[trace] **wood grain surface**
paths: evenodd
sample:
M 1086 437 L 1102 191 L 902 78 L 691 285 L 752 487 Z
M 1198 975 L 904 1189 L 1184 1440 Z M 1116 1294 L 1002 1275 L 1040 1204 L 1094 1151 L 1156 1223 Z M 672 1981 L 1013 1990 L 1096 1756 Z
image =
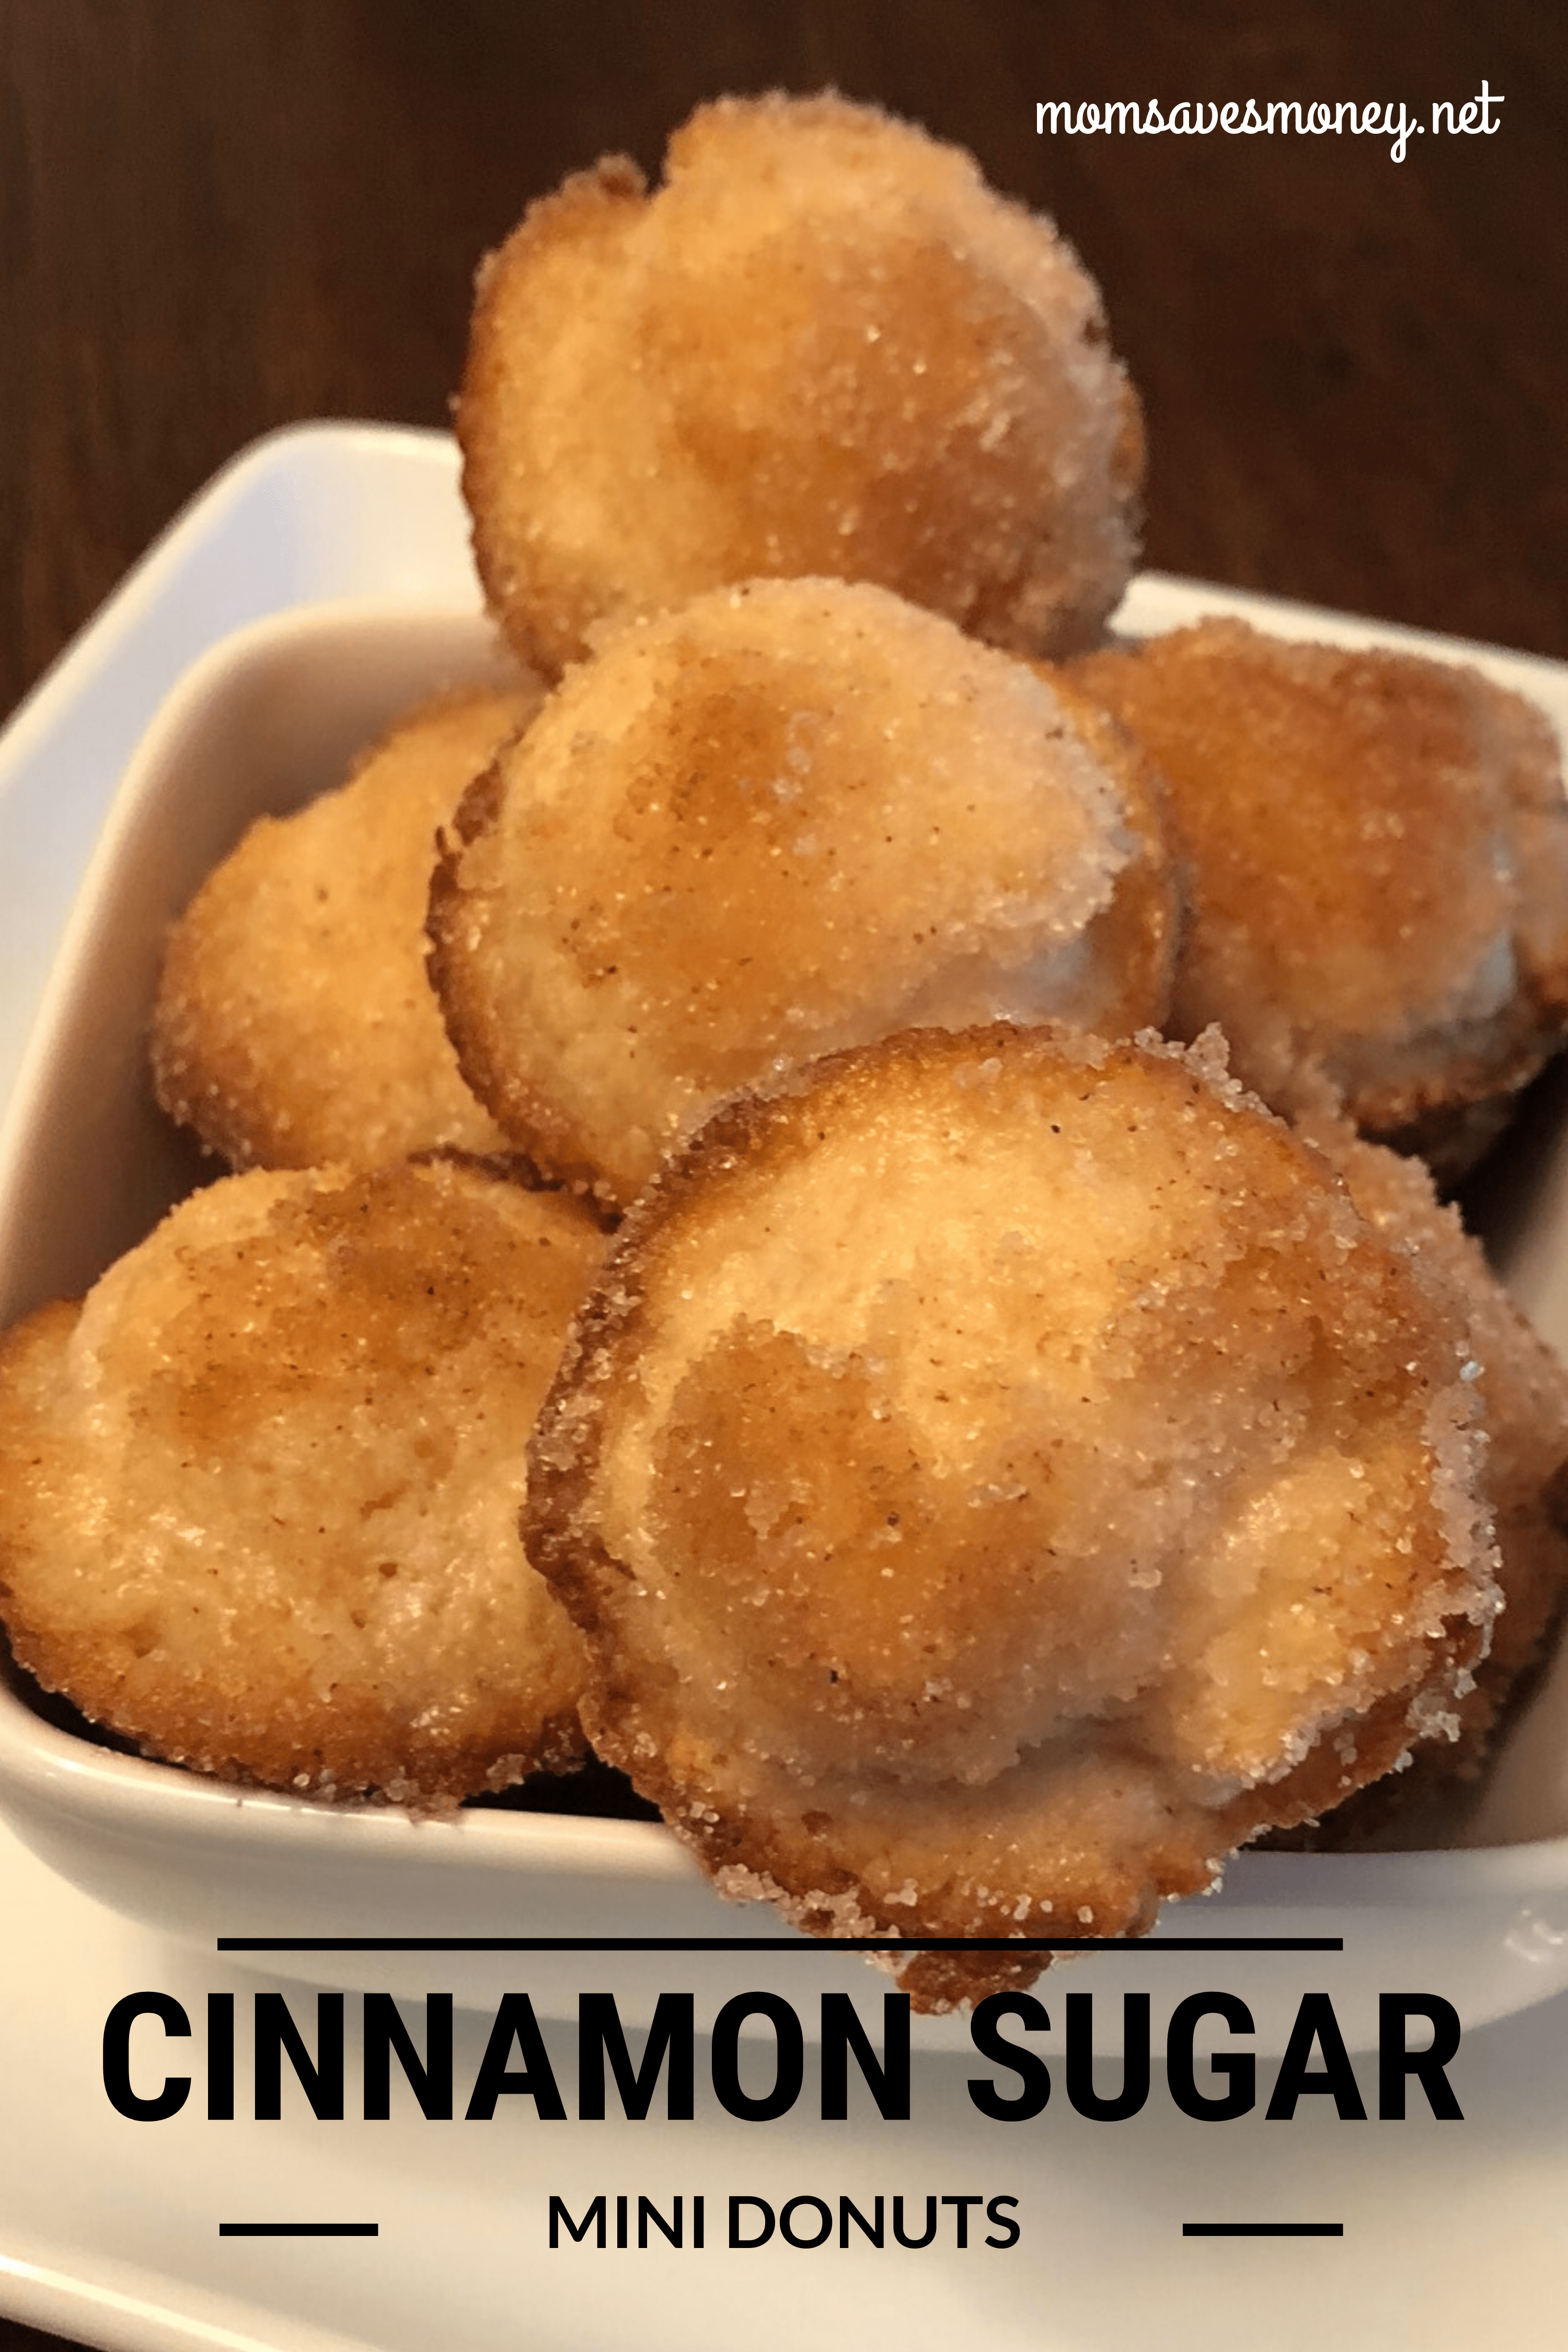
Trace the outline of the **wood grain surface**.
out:
M 1568 405 L 1568 239 L 1563 233 L 1565 18 L 1551 6 L 1407 0 L 1079 0 L 1072 8 L 1014 0 L 785 0 L 771 7 L 722 0 L 0 0 L 0 712 L 13 706 L 172 515 L 238 446 L 305 416 L 363 416 L 440 425 L 460 366 L 474 262 L 562 173 L 617 148 L 656 171 L 667 131 L 699 100 L 726 89 L 840 87 L 972 146 L 996 184 L 1056 215 L 1105 288 L 1115 339 L 1144 394 L 1152 450 L 1146 556 L 1153 565 L 1568 656 L 1568 476 L 1559 448 Z M 1039 100 L 1402 100 L 1425 122 L 1434 100 L 1472 98 L 1484 81 L 1504 99 L 1495 136 L 1417 135 L 1396 163 L 1386 137 L 1037 136 Z M 55 2342 L 0 2319 L 0 2352 Z

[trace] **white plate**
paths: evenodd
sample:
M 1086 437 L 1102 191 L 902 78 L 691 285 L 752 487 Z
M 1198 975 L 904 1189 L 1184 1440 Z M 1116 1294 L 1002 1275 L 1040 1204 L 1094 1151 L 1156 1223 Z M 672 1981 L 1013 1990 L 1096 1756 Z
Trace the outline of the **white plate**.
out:
M 1157 2336 L 1169 2346 L 1416 2339 L 1385 2263 L 1419 2249 L 1442 2271 L 1440 2212 L 1454 2213 L 1453 2127 L 1248 2123 L 1198 2130 L 1155 2102 L 1134 2124 L 1092 2127 L 1057 2106 L 1023 2131 L 976 2118 L 962 2090 L 973 2061 L 926 2054 L 912 2126 L 596 2126 L 563 2135 L 512 2126 L 129 2125 L 109 2112 L 93 2070 L 104 2009 L 139 1983 L 201 1992 L 234 1981 L 210 1953 L 215 1933 L 758 1933 L 769 1921 L 721 1907 L 656 1829 L 489 1815 L 442 1829 L 233 1794 L 54 1733 L 13 1702 L 5 1724 L 6 1803 L 34 1847 L 142 1925 L 127 1926 L 52 1877 L 0 1831 L 0 1913 L 10 1990 L 0 2028 L 0 2079 L 26 2124 L 0 2176 L 0 2306 L 111 2343 L 510 2344 L 524 2301 L 535 2343 L 798 2343 L 809 2327 L 875 2321 L 918 2343 L 964 2329 L 986 2346 L 1143 2343 L 1163 2295 Z M 440 436 L 317 426 L 265 442 L 226 471 L 114 599 L 0 741 L 0 934 L 8 958 L 0 1087 L 8 1082 L 114 785 L 153 710 L 207 646 L 248 621 L 323 601 L 391 596 L 400 612 L 338 612 L 324 629 L 484 653 L 450 446 Z M 1542 1998 L 1568 1979 L 1568 1840 L 1468 1856 L 1243 1857 L 1223 1897 L 1167 1923 L 1189 1933 L 1347 1933 L 1348 1952 L 1319 1962 L 1223 1958 L 1096 1962 L 1096 1989 L 1137 1983 L 1163 1999 L 1211 1981 L 1258 1999 L 1265 2047 L 1306 1983 L 1330 1988 L 1356 2042 L 1376 1989 L 1449 1990 L 1474 2022 Z M 742 2175 L 763 2195 L 826 2184 L 833 2193 L 1029 2183 L 1037 2220 L 1013 2256 L 866 2255 L 708 2254 L 698 2284 L 658 2251 L 642 2261 L 570 2249 L 542 2260 L 530 2220 L 548 2190 L 733 2189 Z M 1562 2175 L 1561 2068 L 1540 2064 L 1561 2005 L 1465 2045 L 1496 2147 L 1512 2147 L 1531 2181 L 1521 2212 Z M 254 2200 L 305 2186 L 354 2202 L 373 2185 L 401 2251 L 375 2268 L 364 2245 L 256 2248 L 215 2238 L 238 2191 Z M 1168 2237 L 1201 2179 L 1205 2199 L 1300 2212 L 1331 2152 L 1337 2203 L 1357 2207 L 1357 2248 L 1202 2247 Z M 1485 2314 L 1526 2339 L 1542 2262 L 1520 2264 L 1520 2223 L 1499 2206 L 1478 2292 L 1435 2291 L 1421 2341 L 1467 2343 Z M 1166 627 L 1203 608 L 1248 613 L 1288 633 L 1473 650 L 1186 583 L 1145 578 L 1122 615 L 1131 628 Z M 710 1969 L 706 1999 L 754 1982 L 866 1985 L 853 1963 L 805 1955 Z M 1558 1194 L 1546 1185 L 1521 1277 L 1550 1327 L 1562 1314 Z M 1481 649 L 1485 667 L 1568 717 L 1560 667 Z M 428 1985 L 430 1962 L 305 1962 L 337 1982 Z M 483 2006 L 521 1964 L 461 1962 L 448 1981 L 459 1998 Z M 1220 2281 L 1246 2279 L 1250 2323 L 1232 2337 L 1205 2307 Z M 561 2012 L 581 1978 L 526 1963 L 542 2013 Z M 264 627 L 254 657 L 321 641 L 316 618 Z M 14 1139 L 63 1070 L 44 1057 L 12 1109 Z M 591 1978 L 622 1990 L 629 2017 L 670 1970 Z M 155 887 L 178 888 L 156 824 L 142 836 Z M 153 1165 L 130 1222 L 143 1218 L 167 1172 Z M 1478 2137 L 1468 2101 L 1462 2169 L 1473 2174 Z M 1388 2323 L 1358 2336 L 1356 2296 Z M 36 1236 L 41 1252 L 79 1246 L 62 1229 Z M 86 1222 L 120 1213 L 106 1184 Z M 123 2228 L 107 2200 L 132 2179 Z M 12 1253 L 20 1290 L 41 1275 Z M 200 684 L 184 706 L 203 724 Z

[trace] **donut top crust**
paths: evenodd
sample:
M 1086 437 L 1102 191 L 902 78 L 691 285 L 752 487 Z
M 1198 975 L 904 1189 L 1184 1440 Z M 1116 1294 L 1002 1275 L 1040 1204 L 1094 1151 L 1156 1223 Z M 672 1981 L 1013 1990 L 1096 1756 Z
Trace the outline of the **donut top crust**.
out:
M 330 1795 L 368 1789 L 415 1805 L 443 1803 L 580 1752 L 581 1643 L 517 1542 L 526 1436 L 604 1242 L 578 1204 L 458 1161 L 374 1172 L 250 1171 L 191 1195 L 77 1306 L 49 1307 L 0 1339 L 0 1604 L 17 1657 L 47 1685 L 155 1754 L 230 1778 Z
M 1554 733 L 1542 713 L 1472 669 L 1400 654 L 1282 642 L 1231 619 L 1213 619 L 1137 646 L 1089 655 L 1069 666 L 1074 681 L 1110 709 L 1144 746 L 1165 779 L 1172 842 L 1185 868 L 1190 908 L 1175 983 L 1172 1024 L 1187 1038 L 1217 1021 L 1247 1080 L 1279 1108 L 1321 1108 L 1336 1094 L 1361 1128 L 1394 1134 L 1435 1112 L 1522 1085 L 1560 1042 L 1568 1015 L 1568 816 Z
M 1006 1935 L 1025 1918 L 1090 1916 L 1099 1934 L 1146 1925 L 1160 1895 L 1205 1884 L 1228 1844 L 1322 1809 L 1451 1719 L 1497 1603 L 1459 1329 L 1408 1258 L 1373 1234 L 1324 1161 L 1255 1106 L 1216 1084 L 1212 1060 L 1043 1031 L 912 1034 L 815 1066 L 772 1099 L 728 1108 L 655 1181 L 623 1227 L 539 1424 L 530 1462 L 529 1548 L 591 1640 L 590 1730 L 721 1875 L 827 1931 Z M 983 1964 L 941 1995 L 1001 1982 Z
M 552 673 L 583 654 L 597 622 L 656 610 L 720 583 L 758 576 L 825 574 L 879 582 L 1002 645 L 1050 656 L 1089 644 L 1131 574 L 1143 447 L 1137 402 L 1108 344 L 1099 292 L 1050 225 L 988 190 L 970 156 L 868 106 L 774 96 L 706 105 L 670 141 L 665 186 L 649 198 L 635 165 L 615 156 L 538 204 L 480 270 L 469 355 L 456 413 L 480 576 L 521 653 Z
M 432 970 L 466 1077 L 516 1143 L 552 1173 L 599 1185 L 626 1203 L 692 1116 L 791 1061 L 910 1024 L 1064 1013 L 1126 1028 L 1162 1015 L 1174 952 L 1175 893 L 1150 782 L 1123 736 L 1083 697 L 878 588 L 805 579 L 721 590 L 616 635 L 570 677 L 464 803 L 431 894 Z

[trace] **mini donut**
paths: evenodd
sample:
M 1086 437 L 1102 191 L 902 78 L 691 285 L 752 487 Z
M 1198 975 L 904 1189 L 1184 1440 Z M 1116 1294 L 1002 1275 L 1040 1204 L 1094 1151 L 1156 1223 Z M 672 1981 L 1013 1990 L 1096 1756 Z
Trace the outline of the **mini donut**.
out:
M 1122 733 L 1073 691 L 875 586 L 805 579 L 721 590 L 618 635 L 575 671 L 463 802 L 431 890 L 432 972 L 466 1079 L 510 1137 L 546 1171 L 628 1202 L 686 1123 L 781 1065 L 909 1025 L 1057 1015 L 1125 1033 L 1164 1013 L 1178 903 L 1149 776 Z
M 1215 1022 L 1229 1039 L 1237 1073 L 1277 1108 L 1325 1108 L 1339 1101 L 1356 1127 L 1457 1174 L 1498 1131 L 1517 1092 L 1568 1034 L 1568 818 L 1554 732 L 1542 712 L 1472 669 L 1396 653 L 1285 643 L 1230 619 L 1213 619 L 1141 645 L 1087 656 L 1070 674 L 1143 744 L 1165 779 L 1173 847 L 1184 866 L 1190 908 L 1175 982 L 1172 1028 L 1189 1039 Z
M 359 761 L 346 783 L 285 819 L 261 818 L 205 884 L 169 936 L 152 1040 L 154 1086 L 162 1106 L 233 1166 L 286 1168 L 336 1162 L 367 1166 L 441 1147 L 495 1152 L 505 1141 L 462 1081 L 425 971 L 424 919 L 437 828 L 504 738 L 526 721 L 539 703 L 539 688 L 521 684 L 515 690 L 475 689 L 440 697 L 406 714 Z
M 530 1450 L 527 1545 L 592 1647 L 583 1719 L 598 1751 L 627 1771 L 728 1893 L 766 1897 L 815 1934 L 899 1936 L 913 1948 L 899 1980 L 926 2008 L 1031 1980 L 1039 1954 L 918 1952 L 922 1938 L 1114 1937 L 1145 1931 L 1162 1897 L 1209 1885 L 1227 1851 L 1267 1826 L 1310 1817 L 1452 1723 L 1497 1602 L 1461 1333 L 1411 1258 L 1369 1228 L 1328 1166 L 1199 1054 L 998 1026 L 906 1034 L 802 1070 L 779 1093 L 723 1107 L 630 1212 L 580 1318 Z
M 457 421 L 478 564 L 492 606 L 522 656 L 552 674 L 587 651 L 596 624 L 653 612 L 707 589 L 750 577 L 825 575 L 876 581 L 997 644 L 1052 656 L 1092 643 L 1135 563 L 1143 449 L 1139 404 L 1110 348 L 1100 293 L 1050 224 L 991 192 L 970 156 L 869 107 L 776 95 L 705 105 L 669 142 L 665 185 L 650 197 L 635 164 L 613 156 L 532 206 L 509 241 L 482 265 Z
M 1458 1704 L 1459 1739 L 1422 1748 L 1407 1783 L 1367 1791 L 1363 1813 L 1386 1813 L 1447 1780 L 1475 1780 L 1521 1681 L 1539 1664 L 1568 1596 L 1568 1370 L 1511 1300 L 1453 1206 L 1439 1204 L 1428 1171 L 1418 1161 L 1358 1138 L 1342 1120 L 1304 1118 L 1300 1129 L 1340 1171 L 1362 1215 L 1384 1235 L 1418 1258 L 1425 1276 L 1449 1287 L 1467 1339 L 1486 1435 L 1480 1486 L 1495 1524 L 1502 1605 L 1489 1654 L 1477 1673 L 1475 1688 Z
M 569 1196 L 530 1192 L 477 1164 L 440 1161 L 371 1172 L 249 1171 L 195 1193 L 77 1304 L 46 1307 L 0 1340 L 0 1612 L 17 1658 L 40 1682 L 151 1754 L 224 1777 L 323 1797 L 363 1790 L 428 1809 L 578 1757 L 582 1643 L 517 1540 L 525 1442 L 574 1310 L 602 1254 L 603 1238 Z

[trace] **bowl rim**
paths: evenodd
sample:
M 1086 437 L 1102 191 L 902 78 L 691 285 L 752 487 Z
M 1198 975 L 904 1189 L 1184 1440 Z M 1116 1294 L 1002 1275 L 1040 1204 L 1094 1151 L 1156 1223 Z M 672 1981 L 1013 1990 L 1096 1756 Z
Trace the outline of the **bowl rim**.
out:
M 419 1861 L 441 1873 L 476 1868 L 487 1876 L 511 1874 L 527 1855 L 556 1872 L 613 1874 L 626 1883 L 707 1885 L 700 1865 L 663 1822 L 482 1808 L 423 1820 L 382 1800 L 322 1801 L 220 1780 L 174 1764 L 99 1747 L 35 1714 L 8 1675 L 0 1675 L 0 1813 L 40 1815 L 116 1837 L 174 1836 L 194 1845 L 242 1839 L 256 1859 L 307 1860 L 324 1850 L 354 1862 L 404 1858 L 411 1838 L 419 1841 Z M 1567 1835 L 1506 1845 L 1341 1853 L 1242 1851 L 1230 1858 L 1214 1893 L 1162 1906 L 1162 1922 L 1192 1921 L 1194 1903 L 1224 1909 L 1263 1903 L 1273 1911 L 1341 1906 L 1452 1911 L 1457 1904 L 1520 1897 L 1568 1886 Z

